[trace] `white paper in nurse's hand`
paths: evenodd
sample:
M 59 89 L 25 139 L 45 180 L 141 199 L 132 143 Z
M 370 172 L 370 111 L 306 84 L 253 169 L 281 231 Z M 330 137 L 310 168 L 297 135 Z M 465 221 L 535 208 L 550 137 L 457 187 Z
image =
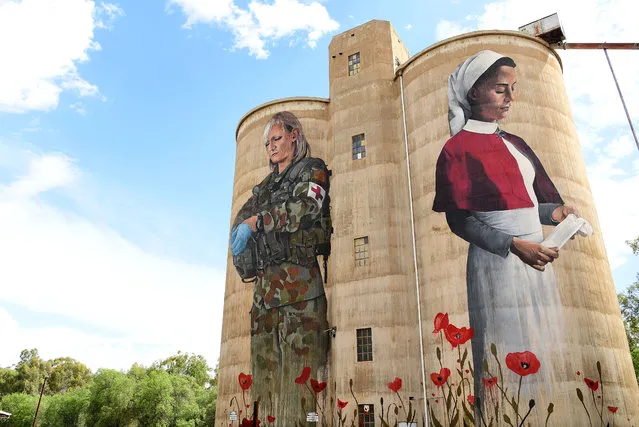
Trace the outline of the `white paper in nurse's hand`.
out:
M 569 214 L 560 224 L 555 227 L 553 231 L 541 244 L 546 247 L 551 248 L 560 248 L 574 235 L 582 228 L 582 232 L 579 234 L 588 235 L 592 235 L 592 226 L 583 218 L 578 217 L 573 214 Z

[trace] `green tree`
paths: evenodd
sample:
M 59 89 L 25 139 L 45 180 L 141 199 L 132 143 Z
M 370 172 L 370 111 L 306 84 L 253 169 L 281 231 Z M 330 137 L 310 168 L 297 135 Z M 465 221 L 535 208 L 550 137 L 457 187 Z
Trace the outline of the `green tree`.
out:
M 12 415 L 5 425 L 8 427 L 32 427 L 33 420 L 39 397 L 40 396 L 30 395 L 23 393 L 13 393 L 2 397 L 0 401 L 0 406 L 2 410 L 11 413 Z M 44 398 L 40 408 L 40 413 L 41 414 L 46 405 Z M 40 424 L 41 418 L 39 414 L 38 419 Z
M 78 427 L 84 425 L 83 421 L 87 409 L 89 405 L 90 391 L 88 387 L 78 389 L 61 394 L 57 394 L 49 397 L 46 410 L 43 417 L 43 425 L 50 427 Z
M 127 373 L 127 377 L 128 376 L 138 382 L 140 381 L 147 376 L 148 370 L 144 366 L 137 363 L 134 363 L 131 367 Z
M 101 427 L 119 427 L 126 426 L 133 418 L 132 410 L 133 406 L 133 397 L 135 389 L 135 381 L 123 373 L 118 371 L 107 369 L 100 369 L 94 377 L 89 389 L 90 391 L 89 403 L 87 411 L 86 424 L 90 426 Z
M 16 391 L 34 395 L 39 395 L 44 378 L 50 375 L 52 367 L 51 362 L 41 359 L 37 349 L 25 350 L 20 353 L 20 360 L 16 366 L 17 378 L 17 384 Z
M 51 363 L 51 372 L 47 387 L 51 394 L 62 393 L 80 388 L 88 384 L 91 378 L 91 371 L 87 366 L 69 357 L 55 358 Z
M 199 391 L 197 398 L 198 406 L 200 411 L 199 418 L 201 422 L 196 425 L 212 426 L 215 425 L 216 408 L 217 392 L 217 387 L 209 387 L 208 389 L 204 389 Z
M 134 412 L 139 423 L 146 426 L 169 427 L 174 416 L 174 410 L 173 387 L 171 381 L 171 375 L 165 371 L 161 370 L 152 371 L 137 385 L 134 397 Z
M 197 384 L 193 378 L 180 376 L 171 375 L 171 381 L 173 389 L 174 413 L 174 425 L 191 425 L 188 423 L 194 423 L 200 419 L 200 409 L 197 397 L 200 392 L 203 388 Z
M 618 294 L 618 298 L 620 306 L 630 350 L 636 377 L 639 383 L 639 273 L 638 273 L 636 282 L 627 288 L 625 292 Z M 639 255 L 639 237 L 631 241 L 625 242 L 632 248 L 634 255 Z
M 198 385 L 202 387 L 211 382 L 212 379 L 209 373 L 211 369 L 208 365 L 205 358 L 201 355 L 179 352 L 177 354 L 159 362 L 154 363 L 151 368 L 162 369 L 173 375 L 179 375 L 193 378 Z
M 638 237 L 633 240 L 626 241 L 626 245 L 627 243 L 631 248 L 632 250 L 635 255 L 639 255 L 639 237 Z
M 18 391 L 18 376 L 17 372 L 13 369 L 7 368 L 0 368 L 0 396 L 2 396 L 14 393 Z
M 637 379 L 639 382 L 639 274 L 637 277 L 638 281 L 628 287 L 626 291 L 618 294 L 618 297 L 627 337 Z

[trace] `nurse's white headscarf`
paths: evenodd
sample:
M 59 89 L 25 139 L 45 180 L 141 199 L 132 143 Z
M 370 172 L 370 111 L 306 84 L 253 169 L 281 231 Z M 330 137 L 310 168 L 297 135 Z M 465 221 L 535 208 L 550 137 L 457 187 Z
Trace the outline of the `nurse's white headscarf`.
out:
M 448 82 L 448 88 L 449 110 L 448 115 L 451 137 L 461 131 L 471 115 L 471 107 L 467 97 L 468 93 L 478 79 L 498 60 L 502 58 L 508 58 L 514 66 L 514 61 L 510 58 L 489 50 L 484 50 L 468 58 L 461 64 L 457 68 L 449 77 Z

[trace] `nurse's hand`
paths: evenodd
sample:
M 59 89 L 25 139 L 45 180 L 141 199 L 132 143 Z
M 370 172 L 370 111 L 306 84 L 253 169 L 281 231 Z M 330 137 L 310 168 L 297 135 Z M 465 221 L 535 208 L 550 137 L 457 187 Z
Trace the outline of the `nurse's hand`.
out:
M 544 271 L 547 263 L 552 262 L 559 256 L 559 252 L 557 248 L 547 248 L 538 243 L 527 241 L 514 237 L 512 241 L 510 251 L 521 259 L 523 262 L 540 271 Z
M 571 213 L 579 217 L 579 214 L 575 207 L 569 206 L 562 206 L 555 207 L 551 215 L 552 219 L 556 222 L 561 222 Z

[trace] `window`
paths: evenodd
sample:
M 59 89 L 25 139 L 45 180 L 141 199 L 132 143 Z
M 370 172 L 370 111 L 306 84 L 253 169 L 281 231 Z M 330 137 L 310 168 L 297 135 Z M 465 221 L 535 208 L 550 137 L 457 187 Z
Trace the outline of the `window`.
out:
M 361 404 L 358 406 L 359 412 L 358 410 L 359 422 L 359 427 L 375 427 L 374 406 L 373 404 Z
M 357 329 L 357 358 L 358 362 L 365 361 L 373 361 L 372 352 L 372 332 L 371 328 L 364 328 L 362 329 Z
M 363 237 L 357 238 L 354 241 L 354 246 L 355 266 L 364 266 L 369 264 L 368 238 L 368 235 Z
M 355 160 L 361 159 L 366 157 L 366 147 L 365 134 L 360 134 L 352 137 L 352 159 Z
M 360 67 L 360 53 L 358 52 L 348 57 L 348 64 L 349 76 L 352 76 L 358 73 L 359 73 Z

